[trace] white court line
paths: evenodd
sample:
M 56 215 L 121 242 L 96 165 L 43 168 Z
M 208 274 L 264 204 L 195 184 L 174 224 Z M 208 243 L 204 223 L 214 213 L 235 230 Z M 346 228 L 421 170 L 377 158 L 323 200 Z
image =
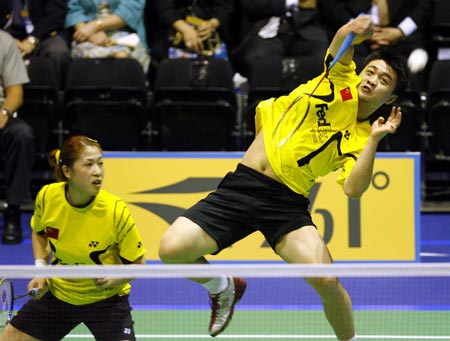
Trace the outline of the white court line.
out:
M 278 340 L 283 339 L 336 339 L 335 335 L 221 335 L 214 338 L 217 339 L 274 339 Z M 420 340 L 450 340 L 450 336 L 425 336 L 397 335 L 357 335 L 358 339 L 376 340 L 385 339 Z M 211 336 L 202 334 L 203 335 L 179 335 L 175 334 L 171 335 L 167 334 L 155 335 L 140 334 L 135 336 L 138 339 L 203 339 L 201 338 L 211 339 Z M 93 338 L 89 335 L 68 335 L 64 338 Z
M 446 257 L 450 256 L 450 254 L 446 253 L 430 253 L 422 252 L 421 251 L 420 256 L 425 257 Z

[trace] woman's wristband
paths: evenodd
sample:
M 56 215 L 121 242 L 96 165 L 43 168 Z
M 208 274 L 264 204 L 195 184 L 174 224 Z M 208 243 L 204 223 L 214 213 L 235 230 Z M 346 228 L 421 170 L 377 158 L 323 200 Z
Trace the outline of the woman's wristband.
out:
M 35 266 L 38 267 L 43 267 L 48 265 L 48 262 L 44 259 L 36 259 L 35 262 Z

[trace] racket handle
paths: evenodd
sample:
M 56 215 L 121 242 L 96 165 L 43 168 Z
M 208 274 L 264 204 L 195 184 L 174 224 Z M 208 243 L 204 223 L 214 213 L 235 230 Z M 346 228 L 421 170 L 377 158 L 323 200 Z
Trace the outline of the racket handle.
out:
M 28 292 L 28 294 L 29 296 L 33 297 L 39 294 L 39 288 L 34 288 L 32 289 Z
M 330 69 L 337 63 L 343 54 L 351 45 L 355 37 L 355 34 L 352 32 L 350 32 L 342 43 L 340 48 L 334 59 L 330 65 L 329 68 Z

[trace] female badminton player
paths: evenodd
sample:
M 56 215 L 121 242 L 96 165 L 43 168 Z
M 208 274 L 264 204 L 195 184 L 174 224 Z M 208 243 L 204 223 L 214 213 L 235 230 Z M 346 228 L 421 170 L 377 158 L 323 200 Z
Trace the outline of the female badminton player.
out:
M 54 168 L 57 182 L 44 186 L 37 195 L 34 212 L 31 220 L 33 252 L 37 266 L 46 266 L 51 256 L 51 265 L 80 265 L 145 264 L 145 249 L 134 221 L 124 201 L 102 189 L 104 173 L 102 150 L 98 142 L 84 136 L 71 136 L 63 143 L 60 150 L 53 150 L 49 155 L 49 163 Z M 11 320 L 0 336 L 0 340 L 61 340 L 76 326 L 83 323 L 88 327 L 96 340 L 111 341 L 134 341 L 135 337 L 128 295 L 130 291 L 129 278 L 70 279 L 66 278 L 33 278 L 28 285 L 28 289 L 39 288 L 39 294 L 35 298 L 28 301 Z

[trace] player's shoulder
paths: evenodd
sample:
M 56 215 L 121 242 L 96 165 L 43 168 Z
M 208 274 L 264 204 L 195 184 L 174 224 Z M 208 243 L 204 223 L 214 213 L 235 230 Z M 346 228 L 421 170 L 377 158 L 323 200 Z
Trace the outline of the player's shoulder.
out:
M 98 194 L 97 197 L 99 200 L 109 204 L 117 206 L 117 205 L 122 206 L 126 206 L 126 205 L 123 199 L 117 195 L 114 194 L 107 191 L 103 189 L 101 189 Z
M 40 196 L 48 194 L 54 194 L 59 193 L 62 191 L 64 191 L 65 182 L 55 182 L 53 183 L 48 184 L 44 185 L 40 190 L 39 189 L 38 196 Z
M 336 78 L 349 80 L 358 81 L 359 77 L 357 73 L 357 69 L 356 64 L 354 60 L 353 60 L 348 64 L 344 64 L 339 62 L 335 64 L 335 65 L 329 72 L 329 77 L 332 79 Z
M 54 182 L 56 183 L 47 184 L 42 187 L 37 194 L 35 201 L 36 207 L 45 207 L 45 204 L 59 201 L 59 200 L 65 196 L 64 185 L 65 187 L 65 182 Z

